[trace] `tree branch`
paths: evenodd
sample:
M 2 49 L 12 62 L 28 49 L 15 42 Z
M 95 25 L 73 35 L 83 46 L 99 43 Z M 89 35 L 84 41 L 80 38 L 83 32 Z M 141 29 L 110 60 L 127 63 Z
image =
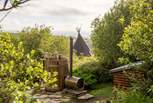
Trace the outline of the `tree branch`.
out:
M 11 9 L 19 7 L 20 5 L 25 3 L 31 0 L 21 0 L 17 2 L 18 1 L 13 2 L 11 6 L 12 7 L 7 7 L 8 3 L 8 0 L 6 0 L 4 3 L 3 7 L 4 8 L 0 9 L 0 12 L 5 11 L 11 10 Z
M 11 12 L 11 10 L 9 11 L 0 19 L 0 24 Z

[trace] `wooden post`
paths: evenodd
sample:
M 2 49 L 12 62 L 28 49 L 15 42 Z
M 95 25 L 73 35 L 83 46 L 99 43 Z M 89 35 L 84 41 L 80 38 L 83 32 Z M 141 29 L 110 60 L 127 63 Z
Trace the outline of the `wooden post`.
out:
M 72 73 L 73 63 L 73 39 L 74 38 L 70 37 L 70 77 L 72 77 Z

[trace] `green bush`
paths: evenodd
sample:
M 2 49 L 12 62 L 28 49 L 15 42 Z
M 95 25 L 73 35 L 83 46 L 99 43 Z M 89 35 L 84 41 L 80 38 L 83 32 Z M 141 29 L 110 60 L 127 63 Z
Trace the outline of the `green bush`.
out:
M 37 26 L 32 28 L 28 27 L 21 31 L 22 32 L 17 33 L 17 37 L 19 37 L 19 39 L 22 43 L 23 41 L 23 46 L 25 50 L 25 53 L 29 53 L 30 51 L 34 50 L 36 51 L 41 50 L 45 52 L 56 53 L 62 54 L 67 56 L 69 52 L 69 43 L 68 43 L 69 41 L 67 37 L 61 36 L 57 36 L 53 35 L 51 30 L 50 27 L 40 26 L 41 27 Z
M 74 52 L 73 57 L 73 67 L 74 69 L 78 69 L 81 65 L 88 63 L 92 61 L 93 62 L 98 62 L 97 58 L 94 56 L 87 57 L 85 56 L 77 56 Z
M 112 103 L 153 103 L 153 99 L 151 97 L 147 96 L 141 94 L 140 91 L 135 90 L 137 89 L 134 89 L 128 92 L 123 91 L 115 89 L 112 100 Z
M 56 80 L 56 78 L 51 75 L 50 77 L 48 72 L 43 70 L 43 66 L 42 63 L 37 61 L 38 60 L 33 59 L 33 57 L 35 53 L 34 51 L 30 51 L 32 52 L 28 54 L 24 54 L 24 50 L 21 42 L 19 44 L 15 46 L 12 41 L 12 37 L 11 34 L 5 33 L 2 34 L 0 34 L 0 102 L 5 103 L 5 101 L 8 101 L 10 103 L 25 103 L 27 95 L 26 96 L 26 91 L 32 88 L 38 88 L 42 86 L 41 84 L 43 83 L 47 85 L 53 85 Z
M 73 74 L 78 77 L 80 77 L 84 79 L 85 81 L 86 86 L 92 88 L 93 88 L 95 84 L 100 83 L 109 82 L 111 79 L 111 75 L 109 74 L 109 70 L 107 69 L 102 65 L 98 62 L 92 61 L 91 62 L 87 62 L 87 63 L 81 65 L 81 66 L 74 70 Z

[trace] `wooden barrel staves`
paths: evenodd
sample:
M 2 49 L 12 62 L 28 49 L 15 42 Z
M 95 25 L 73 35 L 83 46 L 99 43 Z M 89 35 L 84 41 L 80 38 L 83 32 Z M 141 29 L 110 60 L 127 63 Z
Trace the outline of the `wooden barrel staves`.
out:
M 61 90 L 65 88 L 64 85 L 64 81 L 66 77 L 68 74 L 68 63 L 67 58 L 61 55 L 57 54 L 53 54 L 45 53 L 44 55 L 44 59 L 43 63 L 44 67 L 45 70 L 52 73 L 56 72 L 58 73 L 57 78 L 57 82 L 58 88 L 55 89 L 60 90 Z

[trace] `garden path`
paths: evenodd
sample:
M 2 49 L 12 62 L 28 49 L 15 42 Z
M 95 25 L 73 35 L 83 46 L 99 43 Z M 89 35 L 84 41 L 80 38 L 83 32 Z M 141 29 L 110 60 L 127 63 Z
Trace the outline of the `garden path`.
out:
M 70 94 L 66 94 L 60 91 L 61 92 L 43 92 L 35 94 L 33 97 L 34 98 L 38 100 L 42 103 L 106 103 L 105 100 L 105 98 L 101 97 L 96 97 L 92 99 L 84 100 L 79 100 L 75 98 L 71 95 Z M 102 102 L 97 102 L 97 101 L 101 101 Z

